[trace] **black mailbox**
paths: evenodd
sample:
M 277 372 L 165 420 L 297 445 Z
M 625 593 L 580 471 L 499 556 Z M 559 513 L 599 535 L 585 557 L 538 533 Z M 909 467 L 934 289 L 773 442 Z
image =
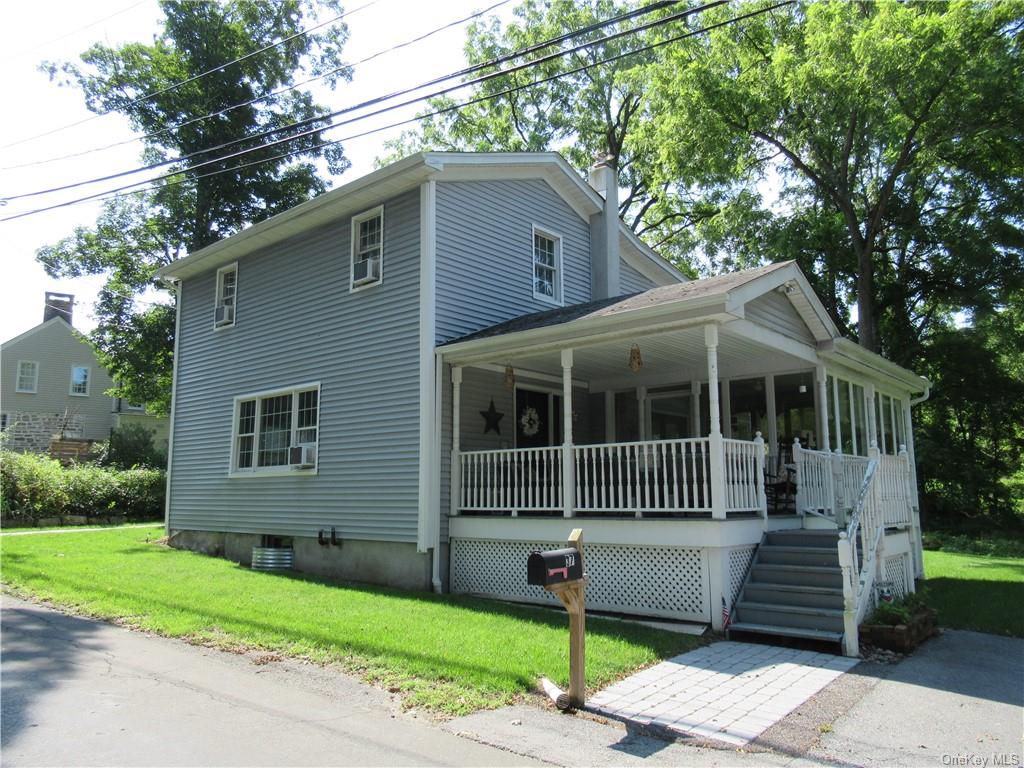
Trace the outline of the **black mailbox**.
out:
M 583 578 L 583 565 L 581 553 L 574 547 L 541 552 L 534 552 L 529 556 L 527 566 L 527 581 L 529 585 L 549 586 L 566 582 L 579 580 Z

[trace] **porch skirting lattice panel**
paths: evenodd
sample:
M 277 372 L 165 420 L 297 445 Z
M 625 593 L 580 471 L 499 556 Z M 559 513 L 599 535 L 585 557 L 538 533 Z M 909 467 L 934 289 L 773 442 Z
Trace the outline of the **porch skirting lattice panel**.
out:
M 608 544 L 585 544 L 585 567 L 588 574 L 586 601 L 588 609 L 696 621 L 710 621 L 708 552 L 702 548 L 693 548 Z M 565 543 L 451 538 L 451 592 L 468 593 L 508 600 L 558 605 L 558 600 L 542 587 L 526 585 L 526 564 L 529 554 L 534 551 L 564 547 Z
M 757 548 L 756 546 L 748 546 L 729 550 L 729 557 L 730 594 L 731 604 L 736 602 Z

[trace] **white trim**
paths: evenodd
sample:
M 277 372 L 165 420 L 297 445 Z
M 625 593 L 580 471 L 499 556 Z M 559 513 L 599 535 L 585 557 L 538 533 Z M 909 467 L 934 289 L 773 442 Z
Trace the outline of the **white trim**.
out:
M 70 368 L 69 381 L 69 388 L 68 392 L 69 396 L 78 397 L 89 397 L 91 388 L 91 366 L 85 365 L 72 364 Z M 75 371 L 78 369 L 83 369 L 86 371 L 85 384 L 85 392 L 74 392 L 75 380 Z
M 44 329 L 52 325 L 58 321 L 62 322 L 69 329 L 77 334 L 69 323 L 61 316 L 55 316 L 45 322 L 33 327 L 19 335 L 8 340 L 0 344 L 0 349 L 7 348 Z
M 15 371 L 15 392 L 26 394 L 38 394 L 38 384 L 40 364 L 38 360 L 22 360 L 18 359 Z M 24 389 L 20 387 L 21 379 L 21 366 L 27 363 L 34 365 L 34 371 L 31 389 Z
M 563 240 L 561 236 L 543 227 L 533 224 L 531 228 L 530 253 L 531 257 L 530 261 L 531 267 L 530 276 L 533 299 L 558 307 L 564 306 Z M 554 297 L 538 292 L 536 288 L 536 272 L 538 264 L 536 258 L 536 241 L 538 235 L 554 243 L 554 274 L 553 285 Z M 549 268 L 545 265 L 540 265 L 544 268 Z
M 175 308 L 175 332 L 173 348 L 171 396 L 165 486 L 165 515 L 164 526 L 166 535 L 170 535 L 171 482 L 173 463 L 176 406 L 177 398 L 176 394 L 178 379 L 179 347 L 181 319 L 182 290 L 180 282 L 175 280 L 174 289 L 176 295 Z
M 435 521 L 433 499 L 434 477 L 440 470 L 440 461 L 433 432 L 436 421 L 434 388 L 436 379 L 435 365 L 436 243 L 436 185 L 431 179 L 420 184 L 420 270 L 419 293 L 419 430 L 418 451 L 419 455 L 417 552 L 425 552 L 433 546 L 437 555 L 435 543 L 439 536 L 439 518 Z
M 349 292 L 353 293 L 368 289 L 382 284 L 385 249 L 385 228 L 384 204 L 380 204 L 372 208 L 352 216 L 350 220 L 350 267 L 349 271 L 350 283 Z M 354 273 L 358 244 L 358 227 L 361 223 L 379 217 L 380 221 L 380 253 L 378 257 L 378 276 L 376 280 L 358 285 L 354 284 Z
M 245 478 L 288 475 L 289 476 L 308 476 L 318 474 L 321 422 L 320 414 L 322 398 L 320 381 L 235 396 L 232 403 L 231 442 L 229 456 L 228 478 Z M 288 465 L 277 465 L 270 467 L 258 467 L 258 460 L 260 429 L 259 425 L 261 400 L 284 395 L 292 395 L 290 431 L 288 449 L 296 445 L 298 406 L 298 396 L 301 392 L 317 391 L 317 457 L 314 467 L 307 469 L 293 469 Z M 253 464 L 251 468 L 237 468 L 238 421 L 240 402 L 256 400 L 256 409 L 254 415 L 253 450 Z
M 214 307 L 215 311 L 223 306 L 230 306 L 222 302 L 223 278 L 226 274 L 233 272 L 235 277 L 234 290 L 231 301 L 232 311 L 232 318 L 230 323 L 220 323 L 214 322 L 214 330 L 219 331 L 234 327 L 237 319 L 238 292 L 239 278 L 238 261 L 223 266 L 217 269 L 215 283 L 215 297 Z
M 554 375 L 518 367 L 514 369 L 517 385 L 520 378 L 530 378 L 540 382 L 544 382 L 559 386 L 561 382 L 561 378 Z M 507 370 L 505 366 L 492 363 L 477 363 L 463 367 L 502 374 Z M 573 384 L 574 388 L 589 390 L 589 383 L 581 380 L 574 379 Z

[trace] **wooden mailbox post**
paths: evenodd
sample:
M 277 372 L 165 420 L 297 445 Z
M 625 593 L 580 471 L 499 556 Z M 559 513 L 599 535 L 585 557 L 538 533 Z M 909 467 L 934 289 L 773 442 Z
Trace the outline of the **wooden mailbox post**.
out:
M 585 592 L 586 578 L 583 569 L 582 529 L 574 529 L 569 536 L 567 549 L 531 553 L 528 563 L 528 583 L 543 586 L 558 597 L 564 606 L 570 618 L 570 682 L 568 695 L 548 680 L 543 677 L 540 683 L 559 709 L 582 708 L 585 700 Z

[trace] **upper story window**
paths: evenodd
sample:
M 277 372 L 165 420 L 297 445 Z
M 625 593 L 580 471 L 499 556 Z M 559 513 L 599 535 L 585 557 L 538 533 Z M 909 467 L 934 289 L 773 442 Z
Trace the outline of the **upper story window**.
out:
M 286 390 L 280 390 L 241 397 L 235 399 L 233 435 L 232 474 L 278 473 L 296 471 L 315 473 L 317 466 L 319 409 L 319 385 L 315 384 Z
M 23 393 L 37 393 L 39 363 L 36 361 L 31 361 L 19 360 L 17 369 L 16 392 Z
M 90 368 L 86 366 L 72 366 L 71 371 L 69 394 L 75 396 L 89 396 L 89 390 Z
M 558 304 L 562 303 L 561 237 L 533 228 L 533 292 L 535 298 Z
M 217 272 L 215 308 L 215 329 L 234 326 L 237 294 L 237 263 L 220 268 Z
M 353 217 L 351 224 L 351 273 L 350 290 L 357 290 L 379 284 L 382 279 L 383 233 L 383 205 Z

